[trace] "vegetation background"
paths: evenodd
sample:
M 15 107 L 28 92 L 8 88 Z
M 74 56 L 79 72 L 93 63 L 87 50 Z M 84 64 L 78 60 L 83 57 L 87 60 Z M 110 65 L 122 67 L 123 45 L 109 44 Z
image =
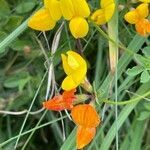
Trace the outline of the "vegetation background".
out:
M 67 117 L 63 111 L 63 117 L 58 113 L 43 111 L 36 111 L 41 109 L 44 100 L 47 87 L 48 78 L 46 62 L 45 58 L 41 49 L 41 44 L 44 49 L 48 58 L 52 58 L 44 37 L 41 33 L 27 28 L 27 20 L 35 10 L 42 6 L 41 0 L 0 0 L 0 150 L 12 150 L 16 145 L 18 150 L 44 150 L 58 149 L 65 150 L 75 150 L 75 131 L 74 124 Z M 97 109 L 103 120 L 101 124 L 97 129 L 97 133 L 95 139 L 84 149 L 91 150 L 111 150 L 115 149 L 124 150 L 150 150 L 150 100 L 150 39 L 147 37 L 142 37 L 136 34 L 134 27 L 126 23 L 123 18 L 124 14 L 128 11 L 131 6 L 138 5 L 132 1 L 119 0 L 119 7 L 114 17 L 108 25 L 108 35 L 103 33 L 107 30 L 107 26 L 103 26 L 102 30 L 90 23 L 90 31 L 87 37 L 81 40 L 83 48 L 83 52 L 88 64 L 88 78 L 98 95 L 98 100 Z M 68 25 L 66 21 L 61 34 L 60 42 L 57 51 L 53 57 L 56 80 L 59 88 L 61 82 L 64 77 L 64 73 L 61 65 L 60 54 L 71 48 L 76 49 L 76 40 L 73 38 L 68 30 Z M 110 44 L 111 43 L 118 47 L 119 55 L 118 64 L 115 75 L 111 72 L 109 62 L 112 58 Z M 51 47 L 55 34 L 62 22 L 62 19 L 53 30 L 45 34 Z M 99 7 L 99 0 L 88 0 L 92 11 Z M 66 140 L 62 139 L 64 135 L 61 120 L 64 119 L 64 127 Z M 115 33 L 118 29 L 118 35 L 117 40 L 111 32 L 113 29 Z M 113 100 L 112 104 L 106 104 L 105 99 Z M 118 104 L 113 103 L 117 97 Z M 118 22 L 114 23 L 115 18 L 118 18 Z M 130 102 L 121 103 L 125 100 L 129 100 Z M 17 145 L 15 140 L 18 140 Z M 39 42 L 36 41 L 38 37 Z

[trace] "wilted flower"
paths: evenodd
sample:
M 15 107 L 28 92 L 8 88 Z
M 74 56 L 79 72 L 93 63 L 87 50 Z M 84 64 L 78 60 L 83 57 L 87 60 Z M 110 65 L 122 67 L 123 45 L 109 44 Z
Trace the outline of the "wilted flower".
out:
M 60 111 L 67 109 L 70 110 L 73 108 L 73 102 L 76 98 L 74 94 L 76 91 L 74 88 L 73 90 L 69 91 L 64 91 L 62 95 L 55 96 L 51 99 L 45 102 L 43 102 L 43 107 L 49 110 Z
M 73 120 L 78 127 L 77 130 L 77 139 L 76 137 L 77 148 L 80 149 L 82 148 L 91 142 L 91 141 L 94 137 L 96 132 L 96 128 L 99 124 L 100 122 L 100 118 L 95 109 L 91 105 L 87 104 L 80 104 L 82 105 L 78 105 L 74 107 L 73 108 L 71 112 L 71 115 Z

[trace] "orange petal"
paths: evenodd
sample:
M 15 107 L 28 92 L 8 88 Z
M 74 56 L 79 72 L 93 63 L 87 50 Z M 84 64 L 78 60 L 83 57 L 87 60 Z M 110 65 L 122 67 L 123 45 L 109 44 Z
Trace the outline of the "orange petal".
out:
M 76 89 L 75 89 L 68 91 L 64 91 L 62 95 L 64 100 L 67 102 L 73 102 L 74 98 L 75 100 L 75 95 L 74 94 L 76 91 Z
M 148 21 L 146 25 L 147 34 L 148 33 L 150 33 L 150 21 Z
M 45 102 L 43 102 L 43 107 L 49 110 L 60 111 L 64 110 L 65 109 L 71 110 L 73 106 L 72 103 L 72 101 L 68 102 L 64 100 L 62 95 L 58 95 L 60 96 L 56 96 L 52 99 Z
M 148 20 L 146 19 L 142 19 L 138 21 L 135 25 L 136 30 L 139 34 L 143 36 L 147 36 L 148 32 Z
M 77 145 L 77 149 L 81 149 L 82 148 L 91 142 L 91 141 L 94 137 L 96 132 L 96 128 L 87 128 L 80 126 L 79 126 L 77 130 L 77 140 L 76 138 Z
M 80 104 L 82 105 L 78 105 L 74 107 L 73 108 L 71 112 L 72 117 L 74 121 L 77 125 L 79 125 L 90 128 L 91 127 L 96 127 L 98 126 L 100 122 L 100 118 L 95 109 L 91 105 L 87 104 Z

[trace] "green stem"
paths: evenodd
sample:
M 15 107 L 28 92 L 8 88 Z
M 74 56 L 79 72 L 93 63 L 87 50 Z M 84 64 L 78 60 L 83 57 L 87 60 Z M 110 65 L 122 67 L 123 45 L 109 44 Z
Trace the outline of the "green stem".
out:
M 148 92 L 144 93 L 146 94 L 140 95 L 138 97 L 128 100 L 120 102 L 118 102 L 107 100 L 103 100 L 104 103 L 118 105 L 124 105 L 136 102 L 140 100 L 140 99 L 144 99 L 146 96 L 150 95 L 150 91 Z
M 23 136 L 27 134 L 32 132 L 33 131 L 40 129 L 53 123 L 57 123 L 56 122 L 61 120 L 62 119 L 67 118 L 67 116 L 63 116 L 62 118 L 59 118 L 46 123 L 41 125 L 37 127 L 35 127 L 29 130 L 24 132 L 19 135 L 15 136 L 11 138 L 6 141 L 4 141 L 4 142 L 0 144 L 0 148 L 1 148 L 10 142 L 16 139 L 21 136 Z
M 116 150 L 120 149 L 119 148 L 118 125 L 118 104 L 117 106 L 118 100 L 118 67 L 117 69 L 118 61 L 118 49 L 119 45 L 118 42 L 119 44 L 118 33 L 118 9 L 116 9 L 118 6 L 118 0 L 114 0 L 116 6 L 115 7 L 115 11 L 112 18 L 108 23 L 108 35 L 112 40 L 113 38 L 114 43 L 113 44 L 110 40 L 109 43 L 109 52 L 110 68 L 110 72 L 115 76 L 114 80 L 115 86 L 115 101 L 114 99 L 115 103 L 115 122 L 116 130 L 115 128 L 116 144 Z M 111 84 L 111 89 L 110 89 L 112 92 L 113 84 L 113 83 L 109 83 Z

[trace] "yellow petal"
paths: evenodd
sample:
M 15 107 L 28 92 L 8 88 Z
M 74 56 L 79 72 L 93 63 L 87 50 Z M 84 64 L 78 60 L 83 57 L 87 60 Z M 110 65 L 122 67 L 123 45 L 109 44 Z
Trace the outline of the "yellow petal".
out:
M 68 54 L 68 63 L 70 67 L 74 70 L 78 68 L 79 67 L 79 63 L 78 62 L 75 58 L 76 57 L 71 56 L 73 55 Z
M 77 145 L 77 149 L 81 149 L 91 142 L 94 137 L 96 133 L 96 128 L 87 128 L 80 126 L 79 126 L 77 130 L 77 140 L 76 138 Z
M 101 0 L 100 3 L 101 8 L 105 8 L 112 4 L 114 4 L 114 0 Z
M 87 17 L 90 15 L 90 10 L 87 2 L 85 1 L 87 0 L 71 0 L 74 7 L 75 12 L 74 17 L 76 16 Z
M 76 85 L 76 87 L 82 83 L 85 78 L 86 74 L 86 68 L 82 67 L 84 68 L 80 68 L 73 73 L 71 74 L 72 78 Z
M 76 88 L 78 85 L 73 81 L 75 80 L 73 80 L 71 75 L 70 75 L 66 77 L 63 81 L 61 86 L 63 90 L 68 91 L 69 91 Z
M 70 51 L 67 52 L 68 57 L 69 56 L 72 56 L 78 63 L 80 68 L 86 68 L 87 71 L 87 66 L 86 61 L 80 56 L 81 55 L 75 52 L 70 50 Z
M 142 19 L 146 18 L 147 17 L 149 13 L 148 4 L 144 3 L 142 4 L 140 4 L 136 9 L 137 13 L 139 14 L 139 18 Z
M 129 12 L 124 16 L 125 20 L 131 24 L 134 24 L 140 20 L 146 18 L 148 16 L 149 12 L 148 8 L 148 4 L 144 3 L 142 4 L 140 4 L 136 9 L 132 10 Z
M 63 68 L 66 74 L 69 75 L 74 71 L 69 65 L 67 60 L 67 56 L 63 54 L 61 54 L 62 61 L 63 65 Z
M 49 11 L 51 15 L 53 20 L 57 21 L 61 18 L 62 14 L 60 7 L 60 1 L 56 0 L 44 0 L 44 5 L 48 10 L 49 8 Z
M 60 3 L 62 13 L 63 17 L 67 20 L 69 20 L 74 16 L 75 12 L 73 5 L 71 0 L 61 0 Z
M 69 27 L 72 34 L 76 39 L 78 38 L 82 38 L 86 36 L 89 30 L 89 26 L 87 22 L 84 18 L 80 17 L 76 17 L 72 19 L 71 20 L 69 24 Z
M 29 19 L 28 24 L 28 26 L 36 30 L 43 31 L 47 31 L 53 29 L 56 23 L 51 17 L 51 16 L 48 10 L 44 8 L 43 8 L 39 10 Z
M 101 25 L 105 24 L 106 23 L 105 12 L 104 14 L 104 9 L 100 9 L 96 10 L 92 15 L 91 18 L 96 24 Z
M 116 4 L 112 3 L 111 4 L 104 8 L 105 18 L 107 22 L 111 19 L 114 13 L 115 9 L 115 5 Z
M 130 12 L 126 13 L 124 17 L 127 22 L 131 24 L 135 24 L 138 20 L 139 18 L 138 14 L 136 10 L 131 10 Z

